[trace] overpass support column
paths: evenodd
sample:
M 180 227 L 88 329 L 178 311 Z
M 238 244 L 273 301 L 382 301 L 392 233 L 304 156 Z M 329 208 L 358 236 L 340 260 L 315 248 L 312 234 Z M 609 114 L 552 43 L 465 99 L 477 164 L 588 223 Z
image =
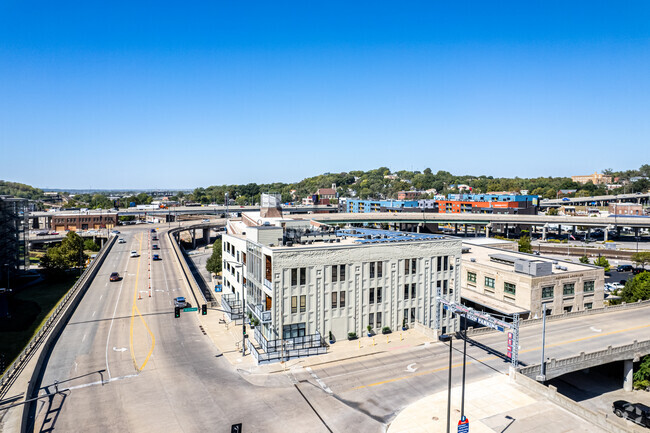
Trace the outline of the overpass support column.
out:
M 623 387 L 625 391 L 630 392 L 633 390 L 633 360 L 624 360 L 624 380 Z
M 468 225 L 466 224 L 464 224 L 464 236 L 467 237 L 468 235 Z
M 489 238 L 490 234 L 490 229 L 489 225 L 486 225 L 485 228 L 485 237 L 488 238 Z
M 542 241 L 546 241 L 547 237 L 547 227 L 545 224 L 542 228 Z
M 456 222 L 454 225 L 454 234 L 457 235 L 458 233 L 458 225 Z
M 604 242 L 606 242 L 608 241 L 608 237 L 609 231 L 608 227 L 605 227 L 604 234 Z M 588 235 L 587 233 L 588 237 L 590 233 L 590 229 L 588 229 Z
M 196 229 L 192 229 L 191 235 L 192 239 L 192 247 L 195 248 L 196 248 Z
M 205 228 L 201 231 L 203 231 L 203 240 L 206 246 L 209 244 L 210 238 L 210 233 L 211 229 L 209 228 Z

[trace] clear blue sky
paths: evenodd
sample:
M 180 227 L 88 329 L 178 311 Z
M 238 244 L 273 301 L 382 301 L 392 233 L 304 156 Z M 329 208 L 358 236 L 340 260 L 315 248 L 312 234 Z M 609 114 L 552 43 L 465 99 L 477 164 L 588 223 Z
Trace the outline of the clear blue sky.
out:
M 606 168 L 629 169 L 650 161 L 650 5 L 649 1 L 383 2 L 265 2 L 243 1 L 219 2 L 32 2 L 4 0 L 0 4 L 0 178 L 45 187 L 78 188 L 188 188 L 228 183 L 295 181 L 315 174 L 373 168 L 446 170 L 452 173 L 520 177 L 583 174 Z

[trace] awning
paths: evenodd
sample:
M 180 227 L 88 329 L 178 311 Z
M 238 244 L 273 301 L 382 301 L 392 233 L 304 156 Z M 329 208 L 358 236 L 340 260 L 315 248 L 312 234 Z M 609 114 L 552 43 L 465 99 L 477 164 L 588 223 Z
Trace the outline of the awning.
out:
M 510 316 L 516 313 L 520 314 L 529 313 L 529 310 L 524 309 L 512 304 L 501 301 L 480 293 L 464 288 L 461 291 L 461 298 L 465 299 L 469 301 L 506 315 Z

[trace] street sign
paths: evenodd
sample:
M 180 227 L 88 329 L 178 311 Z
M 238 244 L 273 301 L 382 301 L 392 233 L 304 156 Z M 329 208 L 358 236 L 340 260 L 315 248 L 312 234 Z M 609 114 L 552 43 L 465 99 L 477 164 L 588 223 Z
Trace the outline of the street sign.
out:
M 215 292 L 222 292 L 222 285 L 220 284 L 216 285 L 215 286 Z
M 186 312 L 194 312 L 198 311 L 198 308 L 196 307 L 193 307 L 189 308 L 184 308 L 183 311 Z
M 237 423 L 239 424 L 233 424 L 231 427 L 231 433 L 242 433 L 242 423 Z
M 458 433 L 468 433 L 469 431 L 469 421 L 464 415 L 458 423 Z

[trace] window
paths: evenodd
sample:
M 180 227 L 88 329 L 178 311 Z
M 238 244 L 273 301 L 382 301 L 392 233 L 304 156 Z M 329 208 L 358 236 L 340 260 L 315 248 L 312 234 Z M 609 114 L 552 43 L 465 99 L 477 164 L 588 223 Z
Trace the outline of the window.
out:
M 371 278 L 375 278 L 375 262 L 370 262 L 370 273 L 369 277 Z
M 415 259 L 411 259 L 411 273 L 416 273 L 416 269 L 417 259 L 413 258 Z
M 467 279 L 468 283 L 476 283 L 476 273 L 472 272 L 468 272 L 467 275 Z
M 383 276 L 383 262 L 377 262 L 377 277 L 380 278 Z
M 437 271 L 441 271 L 442 269 L 442 256 L 438 256 L 440 257 L 437 257 Z
M 299 324 L 283 325 L 283 338 L 286 339 L 302 337 L 306 336 L 306 327 L 305 323 L 297 323 Z
M 445 272 L 448 268 L 448 256 L 444 256 L 443 261 L 443 270 L 445 270 Z
M 292 268 L 291 271 L 291 284 L 292 286 L 296 286 L 297 285 L 298 273 L 298 269 L 296 268 Z
M 572 306 L 567 306 L 563 308 L 563 311 L 566 313 L 570 313 L 572 310 Z
M 485 278 L 485 287 L 491 288 L 495 288 L 495 282 L 494 278 L 486 277 Z
M 339 304 L 341 308 L 345 307 L 345 291 L 341 291 L 340 294 L 340 304 Z
M 306 283 L 306 268 L 300 268 L 300 285 L 305 285 Z
M 415 322 L 416 316 L 416 310 L 415 308 L 411 308 L 411 322 Z
M 346 275 L 346 266 L 344 265 L 340 265 L 339 271 L 340 281 L 345 281 Z
M 291 299 L 291 313 L 297 313 L 297 296 L 292 296 Z
M 516 285 L 514 284 L 505 282 L 504 285 L 504 293 L 508 294 L 515 295 L 516 289 Z
M 337 308 L 337 303 L 338 297 L 337 292 L 332 292 L 331 296 L 331 300 L 332 308 Z
M 378 287 L 376 293 L 376 297 L 377 303 L 381 303 L 382 301 L 382 288 L 380 287 Z
M 414 283 L 412 284 L 411 285 L 411 298 L 414 299 L 416 298 L 416 284 Z
M 406 284 L 404 286 L 404 299 L 407 300 L 409 299 L 409 286 L 410 285 Z
M 592 309 L 593 305 L 593 303 L 589 302 L 590 303 L 585 303 L 584 305 L 584 309 L 587 310 L 588 310 Z
M 331 269 L 331 281 L 333 282 L 337 282 L 338 280 L 338 267 L 337 265 L 333 265 Z
M 575 289 L 575 284 L 573 283 L 568 283 L 563 285 L 563 295 L 574 295 Z
M 306 310 L 306 295 L 301 295 L 300 298 L 300 312 L 305 312 Z
M 370 288 L 369 291 L 369 304 L 374 304 L 375 294 L 375 290 L 374 288 Z
M 448 280 L 443 280 L 442 283 L 442 291 L 443 295 L 447 295 L 448 293 Z M 454 293 L 450 289 L 449 294 Z
M 374 313 L 369 313 L 369 320 L 368 324 L 373 328 L 374 328 Z
M 404 314 L 403 316 L 405 321 L 408 322 L 409 322 L 409 309 L 407 308 L 408 309 L 404 309 Z
M 584 290 L 584 292 L 594 292 L 595 281 L 585 281 L 583 286 Z
M 410 268 L 409 267 L 410 261 L 407 259 L 405 259 L 404 262 L 404 272 L 407 276 L 410 272 Z
M 381 312 L 377 312 L 376 315 L 376 326 L 377 328 L 381 328 L 382 322 L 382 314 Z
M 544 299 L 553 298 L 554 294 L 554 287 L 552 286 L 548 286 L 550 287 L 543 287 L 542 290 L 542 298 Z

